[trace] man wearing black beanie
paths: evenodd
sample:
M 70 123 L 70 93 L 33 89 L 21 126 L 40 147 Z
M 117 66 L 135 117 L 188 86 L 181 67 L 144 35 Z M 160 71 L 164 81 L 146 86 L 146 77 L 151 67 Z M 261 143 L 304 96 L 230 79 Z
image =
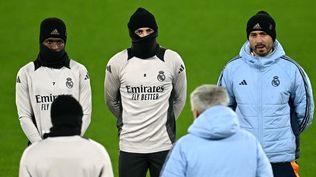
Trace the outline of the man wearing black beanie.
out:
M 307 75 L 300 65 L 286 55 L 284 49 L 276 38 L 276 24 L 273 18 L 265 11 L 259 11 L 248 20 L 246 27 L 247 41 L 242 47 L 238 56 L 231 60 L 225 67 L 219 79 L 219 85 L 226 88 L 230 97 L 230 106 L 237 112 L 242 127 L 252 133 L 257 137 L 269 159 L 273 170 L 274 176 L 279 177 L 294 177 L 298 176 L 298 166 L 295 161 L 299 158 L 300 148 L 300 135 L 312 122 L 314 111 L 314 106 L 313 95 L 310 81 Z
M 90 139 L 84 138 L 80 136 L 81 132 L 83 114 L 83 110 L 79 102 L 75 98 L 70 95 L 59 95 L 54 101 L 51 106 L 51 112 L 52 128 L 50 129 L 50 133 L 45 134 L 45 139 L 39 142 L 33 144 L 26 149 L 23 154 L 20 163 L 19 177 L 55 177 L 59 176 L 76 177 L 113 177 L 112 167 L 110 158 L 105 148 L 100 144 Z
M 119 133 L 119 145 L 120 149 L 119 160 L 119 177 L 145 177 L 148 169 L 152 177 L 158 177 L 166 156 L 175 140 L 175 121 L 180 114 L 185 103 L 186 95 L 186 77 L 184 64 L 182 59 L 179 54 L 169 49 L 162 48 L 156 41 L 158 34 L 158 27 L 154 15 L 143 8 L 138 8 L 130 18 L 128 25 L 129 35 L 131 38 L 132 47 L 120 52 L 111 58 L 106 67 L 105 92 L 105 100 L 110 110 L 117 119 L 117 125 Z
M 87 70 L 83 65 L 69 58 L 65 48 L 67 40 L 67 32 L 65 23 L 61 19 L 54 17 L 45 19 L 40 23 L 39 48 L 39 53 L 36 59 L 22 67 L 17 74 L 16 85 L 16 102 L 20 123 L 23 130 L 28 139 L 32 143 L 42 140 L 44 134 L 49 132 L 52 125 L 50 111 L 51 104 L 58 95 L 65 94 L 73 95 L 80 103 L 83 107 L 83 115 L 81 131 L 81 135 L 83 135 L 90 123 L 91 111 L 91 93 L 90 82 Z

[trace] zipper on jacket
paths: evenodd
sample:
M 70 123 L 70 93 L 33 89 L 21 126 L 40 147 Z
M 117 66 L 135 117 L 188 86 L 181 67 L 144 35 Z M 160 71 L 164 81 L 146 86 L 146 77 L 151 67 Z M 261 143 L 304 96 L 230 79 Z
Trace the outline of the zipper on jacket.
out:
M 262 76 L 263 78 L 262 74 L 263 76 L 262 69 L 263 67 L 261 65 L 261 61 L 259 67 L 258 65 L 259 73 L 259 80 L 258 78 L 259 86 L 259 90 L 258 97 L 259 95 L 258 106 L 258 139 L 259 141 L 262 145 L 263 147 L 263 125 L 262 106 L 263 108 L 262 103 L 263 105 L 262 101 L 263 93 L 262 94 L 263 85 L 264 85 L 262 81 Z

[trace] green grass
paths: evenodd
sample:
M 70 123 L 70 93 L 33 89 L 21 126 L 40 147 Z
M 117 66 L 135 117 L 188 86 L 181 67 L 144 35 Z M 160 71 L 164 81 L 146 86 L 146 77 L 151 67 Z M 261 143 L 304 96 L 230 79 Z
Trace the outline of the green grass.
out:
M 1 64 L 0 77 L 1 81 L 0 88 L 1 93 L 0 106 L 1 117 L 0 132 L 0 176 L 17 176 L 20 157 L 26 145 L 27 140 L 20 127 L 15 106 L 15 77 L 19 68 L 36 57 L 38 50 L 39 23 L 46 17 L 55 16 L 65 19 L 68 29 L 68 39 L 66 48 L 70 56 L 85 65 L 90 73 L 93 95 L 93 110 L 92 123 L 85 135 L 103 144 L 109 152 L 112 160 L 115 176 L 117 176 L 118 141 L 114 118 L 106 107 L 103 98 L 103 87 L 105 66 L 110 57 L 119 51 L 130 46 L 130 41 L 127 28 L 127 23 L 131 14 L 140 6 L 145 7 L 155 14 L 159 29 L 159 43 L 178 52 L 183 58 L 186 65 L 188 81 L 188 94 L 198 85 L 206 83 L 216 83 L 221 70 L 228 60 L 238 54 L 240 47 L 246 41 L 245 31 L 247 19 L 259 10 L 265 9 L 274 17 L 277 23 L 277 37 L 289 55 L 302 65 L 309 76 L 312 83 L 316 88 L 315 43 L 316 1 L 312 0 L 295 1 L 291 0 L 265 1 L 256 1 L 200 0 L 196 1 L 180 0 L 167 1 L 161 0 L 132 0 L 128 1 L 118 0 L 94 0 L 88 1 L 82 0 L 72 1 L 68 0 L 42 1 L 38 0 L 26 1 L 0 1 L 0 8 L 0 56 Z M 316 142 L 314 138 L 316 128 L 314 124 L 302 136 L 300 166 L 301 164 L 301 176 L 306 177 L 315 176 L 316 170 L 315 159 L 316 155 Z M 187 103 L 177 123 L 177 131 L 178 137 L 184 135 L 192 120 L 189 104 L 189 98 Z

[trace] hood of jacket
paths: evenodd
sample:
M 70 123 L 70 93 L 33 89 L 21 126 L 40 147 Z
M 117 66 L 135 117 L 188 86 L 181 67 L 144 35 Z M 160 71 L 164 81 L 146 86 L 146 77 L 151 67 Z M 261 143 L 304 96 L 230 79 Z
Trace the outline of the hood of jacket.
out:
M 246 41 L 242 47 L 239 54 L 245 61 L 246 62 L 256 67 L 267 67 L 271 65 L 277 61 L 280 57 L 285 55 L 285 52 L 283 48 L 280 43 L 276 40 L 274 43 L 274 51 L 266 56 L 262 57 L 258 56 L 253 56 L 251 53 L 250 45 L 249 41 Z
M 221 139 L 229 137 L 234 134 L 240 129 L 239 124 L 239 122 L 236 113 L 228 107 L 224 106 L 215 106 L 206 110 L 201 114 L 198 117 L 188 129 L 188 133 L 206 139 Z

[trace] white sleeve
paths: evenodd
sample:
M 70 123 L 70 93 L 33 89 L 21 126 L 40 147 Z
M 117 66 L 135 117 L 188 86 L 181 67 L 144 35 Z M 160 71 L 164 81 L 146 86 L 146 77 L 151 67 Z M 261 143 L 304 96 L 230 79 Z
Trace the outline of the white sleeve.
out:
M 84 135 L 91 121 L 92 103 L 91 88 L 90 83 L 90 79 L 86 68 L 83 65 L 83 69 L 81 69 L 80 74 L 80 92 L 79 101 L 82 106 L 83 110 L 82 127 L 81 131 L 81 135 Z
M 100 177 L 114 177 L 112 167 L 111 160 L 109 156 L 109 155 L 105 149 L 104 150 L 104 158 L 103 169 L 101 173 Z
M 25 134 L 31 143 L 33 143 L 41 140 L 42 139 L 37 129 L 32 120 L 32 118 L 34 115 L 31 104 L 28 85 L 28 79 L 26 75 L 26 71 L 22 68 L 18 73 L 16 81 L 16 104 L 19 118 L 22 129 Z
M 104 86 L 105 88 L 104 94 L 105 96 L 105 102 L 106 102 L 109 109 L 113 114 L 116 118 L 120 118 L 122 113 L 122 109 L 120 95 L 120 87 L 119 70 L 118 66 L 112 61 L 115 61 L 115 56 L 112 58 L 111 58 L 106 67 L 106 74 Z
M 98 176 L 101 177 L 112 177 L 114 176 L 113 173 L 112 165 L 110 157 L 107 151 L 104 146 L 99 143 L 94 141 L 94 140 L 89 139 L 90 142 L 95 145 L 96 148 L 92 149 L 97 153 L 97 159 L 99 159 L 94 161 L 99 164 L 98 165 L 98 167 L 101 167 Z M 98 163 L 99 161 L 101 163 Z
M 173 104 L 174 109 L 175 117 L 178 118 L 185 104 L 187 91 L 187 87 L 186 72 L 184 63 L 181 57 L 176 53 L 175 52 L 176 56 L 175 71 L 174 71 L 175 76 L 173 81 L 174 97 L 174 106 Z
M 29 170 L 27 166 L 28 165 L 27 160 L 27 156 L 28 150 L 26 149 L 23 153 L 23 154 L 20 161 L 19 173 L 19 177 L 31 177 L 31 173 L 30 175 Z

